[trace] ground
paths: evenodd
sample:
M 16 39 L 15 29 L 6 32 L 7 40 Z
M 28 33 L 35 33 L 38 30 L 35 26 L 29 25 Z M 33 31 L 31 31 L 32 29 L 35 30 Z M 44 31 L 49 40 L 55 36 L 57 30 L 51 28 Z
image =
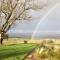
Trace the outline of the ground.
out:
M 49 39 L 41 39 L 41 40 L 28 40 L 28 39 L 21 39 L 20 40 L 16 38 L 16 39 L 9 39 L 9 40 L 4 40 L 3 45 L 2 46 L 0 45 L 0 60 L 23 60 L 24 59 L 24 60 L 42 60 L 43 59 L 43 60 L 59 60 L 60 59 L 60 39 L 51 39 L 49 40 Z M 24 41 L 27 41 L 28 43 L 27 44 L 24 44 Z M 51 59 L 50 57 L 52 57 Z M 51 54 L 53 54 L 51 55 Z M 53 55 L 53 57 L 52 56 Z M 49 56 L 51 56 L 49 57 Z M 33 50 L 34 49 L 34 50 Z M 47 58 L 48 57 L 48 58 Z
M 60 44 L 55 42 L 55 43 L 52 41 L 48 41 L 50 42 L 43 41 L 43 43 L 38 45 L 36 49 L 28 56 L 27 56 L 26 60 L 60 60 Z M 58 42 L 59 42 L 59 41 L 58 40 Z

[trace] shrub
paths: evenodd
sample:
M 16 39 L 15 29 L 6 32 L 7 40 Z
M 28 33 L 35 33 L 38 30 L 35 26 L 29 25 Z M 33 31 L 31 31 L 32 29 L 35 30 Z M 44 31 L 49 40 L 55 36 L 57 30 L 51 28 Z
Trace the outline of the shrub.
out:
M 24 44 L 27 44 L 29 42 L 25 41 L 24 40 Z
M 55 42 L 53 40 L 49 40 L 48 43 L 48 44 L 53 43 Z

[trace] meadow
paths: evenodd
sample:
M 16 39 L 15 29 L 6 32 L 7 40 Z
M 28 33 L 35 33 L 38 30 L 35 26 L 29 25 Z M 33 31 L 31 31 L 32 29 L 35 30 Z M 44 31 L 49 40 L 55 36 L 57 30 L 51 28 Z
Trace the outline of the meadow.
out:
M 3 45 L 0 45 L 0 60 L 29 60 L 29 59 L 27 59 L 28 57 L 32 53 L 32 50 L 34 53 L 33 53 L 33 57 L 35 58 L 35 60 L 42 60 L 43 59 L 43 60 L 60 60 L 60 39 L 40 39 L 40 40 L 30 40 L 31 39 L 9 38 L 8 40 L 5 40 L 3 41 Z M 24 43 L 24 41 L 27 41 L 27 43 Z M 30 60 L 32 60 L 31 58 Z M 35 49 L 34 48 L 35 48 Z M 33 49 L 34 49 L 34 50 Z M 31 56 L 32 56 L 32 55 Z
M 12 44 L 8 45 L 4 45 L 0 46 L 0 60 L 23 60 L 27 54 L 29 54 L 30 51 L 34 48 L 35 48 L 36 45 L 32 44 Z

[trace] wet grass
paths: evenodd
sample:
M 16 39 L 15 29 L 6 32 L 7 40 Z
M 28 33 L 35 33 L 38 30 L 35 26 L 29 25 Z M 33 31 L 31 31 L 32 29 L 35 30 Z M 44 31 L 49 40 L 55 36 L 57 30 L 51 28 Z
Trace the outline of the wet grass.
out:
M 34 48 L 35 48 L 36 45 L 34 44 L 13 44 L 11 45 L 6 45 L 0 46 L 0 60 L 21 60 Z

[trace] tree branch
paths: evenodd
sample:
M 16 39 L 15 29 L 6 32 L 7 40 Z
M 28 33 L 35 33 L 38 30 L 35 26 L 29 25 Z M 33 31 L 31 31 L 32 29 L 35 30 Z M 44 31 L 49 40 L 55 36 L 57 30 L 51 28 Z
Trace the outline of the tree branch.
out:
M 18 4 L 16 4 L 14 8 L 13 8 L 11 12 L 8 16 L 5 23 L 2 25 L 2 30 L 5 30 L 6 26 L 7 28 L 8 22 L 8 21 L 10 18 L 14 9 L 15 9 Z M 11 5 L 11 7 L 12 7 L 12 6 Z M 2 11 L 3 11 L 3 10 L 2 9 Z M 5 12 L 4 11 L 4 13 L 5 13 Z

